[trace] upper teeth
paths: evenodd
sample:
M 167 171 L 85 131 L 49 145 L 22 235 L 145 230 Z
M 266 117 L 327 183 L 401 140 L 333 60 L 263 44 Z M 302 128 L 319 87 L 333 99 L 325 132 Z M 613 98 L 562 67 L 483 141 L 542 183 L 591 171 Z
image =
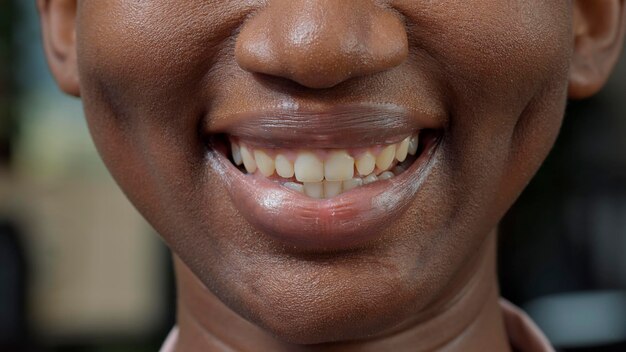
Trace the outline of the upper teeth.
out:
M 314 153 L 306 151 L 300 152 L 295 160 L 294 166 L 295 176 L 298 181 L 303 182 L 321 182 L 324 178 L 325 173 L 324 172 L 325 167 L 324 162 L 319 159 Z
M 253 148 L 239 141 L 231 140 L 232 159 L 238 166 L 243 164 L 248 173 L 255 173 L 257 169 L 265 178 L 276 174 L 282 178 L 292 180 L 293 176 L 298 181 L 303 183 L 303 187 L 298 186 L 298 183 L 288 182 L 284 184 L 288 188 L 305 193 L 310 196 L 318 198 L 331 197 L 358 186 L 380 180 L 388 179 L 394 176 L 393 172 L 389 171 L 397 162 L 405 161 L 407 154 L 415 155 L 418 148 L 418 136 L 414 135 L 405 138 L 401 142 L 381 147 L 374 147 L 360 150 L 352 154 L 347 150 L 340 149 L 326 150 L 290 150 Z

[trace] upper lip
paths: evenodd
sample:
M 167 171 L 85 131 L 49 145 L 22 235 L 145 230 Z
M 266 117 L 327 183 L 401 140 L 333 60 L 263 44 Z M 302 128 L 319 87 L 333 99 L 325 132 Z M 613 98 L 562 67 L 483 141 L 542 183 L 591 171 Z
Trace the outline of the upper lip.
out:
M 224 118 L 204 120 L 203 132 L 208 135 L 215 134 L 226 134 L 244 139 L 248 144 L 257 144 L 264 147 L 275 148 L 307 147 L 312 148 L 351 148 L 393 143 L 397 142 L 416 131 L 423 129 L 438 129 L 442 127 L 442 115 L 438 114 L 419 112 L 395 104 L 362 103 L 356 104 L 335 105 L 316 109 L 304 109 L 300 108 L 288 109 L 265 109 L 257 111 L 246 111 L 233 114 Z

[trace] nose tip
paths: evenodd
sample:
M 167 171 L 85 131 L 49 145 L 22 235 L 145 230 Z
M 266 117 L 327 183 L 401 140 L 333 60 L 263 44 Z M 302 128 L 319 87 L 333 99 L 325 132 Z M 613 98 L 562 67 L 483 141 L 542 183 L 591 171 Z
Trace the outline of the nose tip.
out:
M 235 56 L 238 65 L 246 71 L 265 74 L 289 79 L 309 88 L 329 88 L 352 78 L 378 73 L 400 65 L 408 57 L 408 41 L 404 25 L 398 16 L 388 10 L 379 7 L 368 0 L 278 0 L 270 2 L 268 6 L 257 13 L 244 24 L 237 38 Z

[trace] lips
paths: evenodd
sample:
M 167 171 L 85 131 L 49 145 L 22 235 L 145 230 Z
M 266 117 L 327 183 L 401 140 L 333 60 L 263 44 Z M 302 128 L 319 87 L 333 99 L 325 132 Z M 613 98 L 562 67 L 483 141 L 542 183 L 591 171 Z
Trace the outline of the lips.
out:
M 401 216 L 412 201 L 437 160 L 437 148 L 441 139 L 440 117 L 413 113 L 395 105 L 363 105 L 341 106 L 323 110 L 284 110 L 241 113 L 224 118 L 204 128 L 208 146 L 207 159 L 209 167 L 217 173 L 224 183 L 234 205 L 245 219 L 262 233 L 281 243 L 306 251 L 335 251 L 364 246 L 380 238 L 385 229 Z M 406 146 L 412 138 L 420 143 L 413 156 L 400 152 L 400 159 L 384 163 L 384 168 L 375 167 L 369 175 L 359 175 L 358 162 L 373 149 L 384 157 L 384 151 L 397 150 Z M 276 174 L 276 160 L 283 164 L 289 164 L 289 159 L 296 162 L 296 171 L 290 175 L 288 166 L 282 165 L 283 175 Z M 324 180 L 324 167 L 326 163 L 326 174 L 347 179 Z M 254 155 L 262 166 L 255 165 L 251 169 Z M 247 166 L 242 161 L 249 158 Z

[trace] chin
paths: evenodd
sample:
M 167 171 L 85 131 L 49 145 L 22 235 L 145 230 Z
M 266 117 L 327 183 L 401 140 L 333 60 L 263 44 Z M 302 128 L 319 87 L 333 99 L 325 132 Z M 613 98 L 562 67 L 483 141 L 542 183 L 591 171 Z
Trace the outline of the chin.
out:
M 376 283 L 348 281 L 334 287 L 322 287 L 314 288 L 308 285 L 296 287 L 297 283 L 281 288 L 276 292 L 257 292 L 252 296 L 243 294 L 232 308 L 247 319 L 284 342 L 302 345 L 319 344 L 333 342 L 345 342 L 373 338 L 393 329 L 407 320 L 411 307 L 415 306 L 416 293 L 403 292 L 390 288 L 386 282 Z M 278 289 L 271 285 L 268 289 Z

